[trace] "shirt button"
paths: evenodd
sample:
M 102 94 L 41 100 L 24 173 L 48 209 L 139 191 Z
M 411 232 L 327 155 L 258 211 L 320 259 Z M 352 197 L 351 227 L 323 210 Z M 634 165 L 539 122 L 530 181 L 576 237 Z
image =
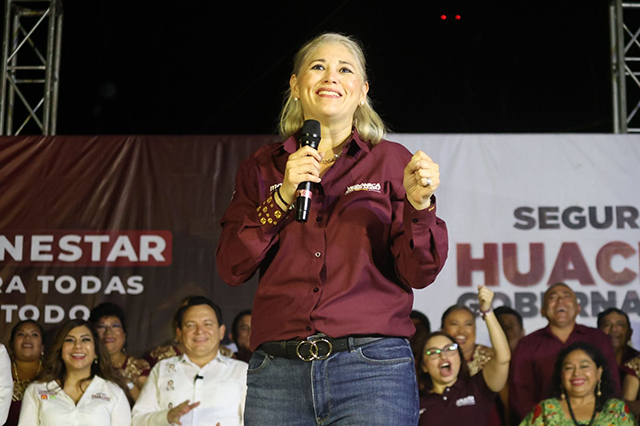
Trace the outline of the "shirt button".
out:
M 412 221 L 414 223 L 418 223 L 419 220 L 417 218 L 413 218 Z
M 316 252 L 315 255 L 316 258 L 320 258 L 321 256 L 321 252 Z
M 309 326 L 307 326 L 306 329 L 307 331 L 311 331 L 313 329 Z
M 445 396 L 443 398 L 443 400 L 447 401 L 445 400 L 449 399 Z
M 319 290 L 318 286 L 317 288 L 316 286 L 313 290 L 314 292 L 318 292 Z
M 323 218 L 321 217 L 317 217 L 316 220 L 317 222 L 321 222 Z

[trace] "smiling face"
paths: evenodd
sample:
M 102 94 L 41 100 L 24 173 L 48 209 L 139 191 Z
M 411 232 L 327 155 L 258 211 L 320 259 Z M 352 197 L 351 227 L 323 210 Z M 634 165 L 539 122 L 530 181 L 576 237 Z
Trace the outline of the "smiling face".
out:
M 91 369 L 91 365 L 97 357 L 95 349 L 95 343 L 91 332 L 87 326 L 80 326 L 72 329 L 68 332 L 64 339 L 61 352 L 61 356 L 68 373 L 72 372 L 89 375 Z
M 546 317 L 551 325 L 556 327 L 563 328 L 575 325 L 575 319 L 581 309 L 577 302 L 575 293 L 567 286 L 560 284 L 552 287 L 545 293 L 543 306 L 541 310 L 542 315 Z
M 583 397 L 591 395 L 595 395 L 595 389 L 602 375 L 603 367 L 598 367 L 588 354 L 582 350 L 577 349 L 571 352 L 566 356 L 562 364 L 561 379 L 562 384 L 569 397 Z
M 38 361 L 43 351 L 43 337 L 41 334 L 39 327 L 31 323 L 23 323 L 16 331 L 12 346 L 13 355 L 16 360 L 26 362 L 31 362 Z
M 454 337 L 461 348 L 465 356 L 472 354 L 475 347 L 476 333 L 476 328 L 475 319 L 471 313 L 464 309 L 460 309 L 452 312 L 445 318 L 442 331 Z
M 456 382 L 461 366 L 461 360 L 458 349 L 448 350 L 454 342 L 445 336 L 437 335 L 429 339 L 425 345 L 423 353 L 422 364 L 422 371 L 430 375 L 433 385 L 433 390 L 439 394 L 444 387 L 450 387 Z M 442 351 L 438 354 L 426 355 L 427 351 L 434 351 L 438 349 Z
M 216 356 L 219 348 L 220 342 L 224 336 L 225 329 L 224 325 L 219 325 L 217 319 L 215 312 L 209 305 L 196 305 L 187 309 L 184 314 L 182 324 L 181 335 L 182 341 L 185 347 L 185 352 L 192 361 L 205 364 Z
M 102 340 L 110 356 L 123 350 L 126 340 L 126 334 L 123 329 L 123 326 L 120 320 L 117 316 L 107 316 L 100 318 L 95 327 L 101 340 Z
M 290 84 L 292 93 L 301 103 L 305 119 L 315 119 L 323 123 L 329 122 L 348 123 L 353 122 L 353 116 L 360 102 L 365 101 L 368 90 L 368 83 L 364 81 L 363 72 L 360 68 L 359 62 L 347 47 L 340 43 L 321 44 L 305 58 L 297 75 L 291 77 Z
M 611 338 L 612 344 L 615 350 L 617 350 L 622 347 L 626 346 L 631 336 L 631 331 L 626 317 L 616 312 L 611 312 L 603 318 L 600 328 Z

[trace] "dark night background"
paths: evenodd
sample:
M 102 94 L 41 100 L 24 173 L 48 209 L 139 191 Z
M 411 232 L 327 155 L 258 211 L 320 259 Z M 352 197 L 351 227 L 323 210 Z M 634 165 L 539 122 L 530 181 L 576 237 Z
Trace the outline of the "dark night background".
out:
M 275 1 L 253 2 L 114 0 L 65 0 L 58 134 L 271 134 L 276 127 L 276 119 L 290 75 L 293 54 L 304 41 L 323 31 L 337 31 L 354 35 L 362 41 L 370 64 L 371 96 L 377 109 L 395 133 L 601 132 L 612 132 L 612 118 L 608 2 L 604 0 L 565 0 L 388 1 Z

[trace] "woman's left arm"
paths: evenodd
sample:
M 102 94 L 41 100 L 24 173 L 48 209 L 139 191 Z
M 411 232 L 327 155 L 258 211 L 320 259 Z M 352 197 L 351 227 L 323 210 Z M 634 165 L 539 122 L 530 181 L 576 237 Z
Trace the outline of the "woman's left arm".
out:
M 413 155 L 404 169 L 403 182 L 404 194 L 396 193 L 393 216 L 396 223 L 391 244 L 391 249 L 394 255 L 396 271 L 401 281 L 413 288 L 423 288 L 432 283 L 445 264 L 448 252 L 448 234 L 445 222 L 437 217 L 433 194 L 439 185 L 439 166 L 435 163 L 423 152 L 419 151 Z
M 492 309 L 492 301 L 495 294 L 485 286 L 479 286 L 478 296 L 480 309 L 487 325 L 492 346 L 495 352 L 495 356 L 486 364 L 482 371 L 485 382 L 490 389 L 495 392 L 500 392 L 504 387 L 507 381 L 511 356 L 508 340 Z

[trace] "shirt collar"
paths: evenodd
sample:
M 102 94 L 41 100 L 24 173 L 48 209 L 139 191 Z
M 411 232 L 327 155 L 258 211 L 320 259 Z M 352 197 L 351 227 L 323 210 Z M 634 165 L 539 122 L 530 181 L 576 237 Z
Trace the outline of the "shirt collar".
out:
M 364 152 L 369 152 L 371 148 L 369 144 L 360 138 L 358 131 L 354 128 L 352 140 L 347 142 L 345 145 L 345 154 L 353 156 L 360 149 L 366 151 Z M 283 144 L 282 147 L 284 150 L 290 154 L 294 153 L 298 148 L 298 143 L 299 131 L 297 133 L 288 138 Z M 353 148 L 351 146 L 355 140 L 355 144 Z
M 227 364 L 230 360 L 230 358 L 223 356 L 220 351 L 219 349 L 215 358 L 213 359 L 203 367 L 201 368 L 207 368 L 205 367 L 215 362 L 221 362 L 225 364 Z M 186 353 L 184 353 L 178 356 L 178 362 L 181 363 L 188 363 L 197 366 L 188 356 Z

